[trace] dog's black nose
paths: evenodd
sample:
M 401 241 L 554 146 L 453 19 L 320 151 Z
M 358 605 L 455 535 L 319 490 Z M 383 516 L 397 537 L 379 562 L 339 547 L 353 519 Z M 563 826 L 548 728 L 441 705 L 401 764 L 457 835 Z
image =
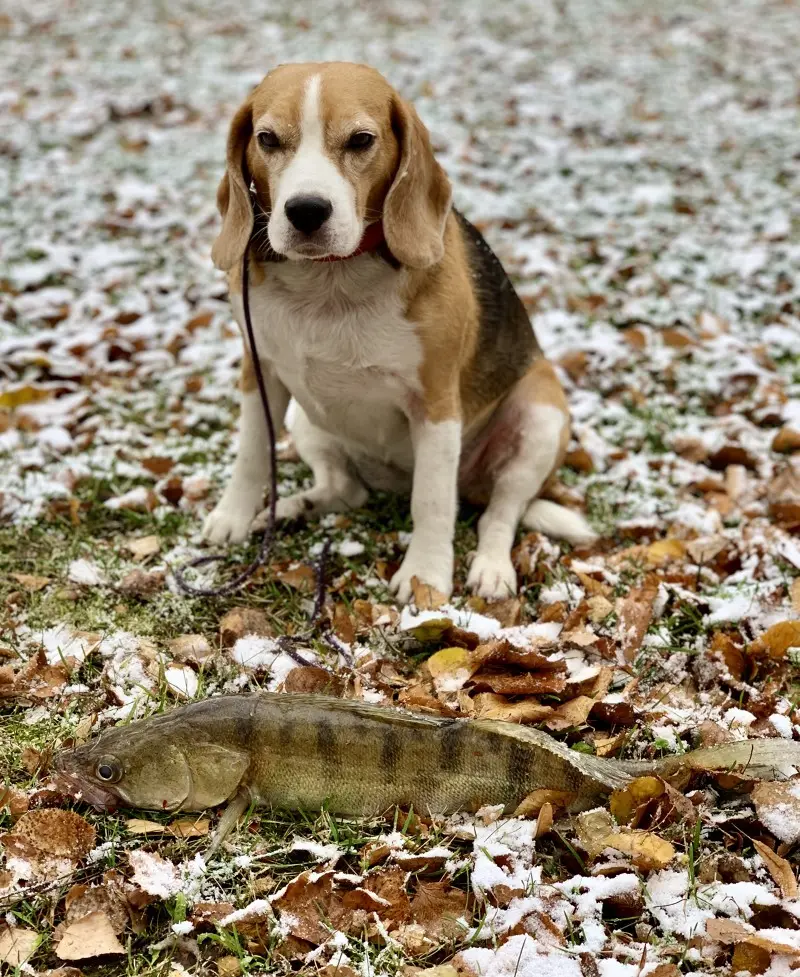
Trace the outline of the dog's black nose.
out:
M 319 195 L 296 195 L 287 201 L 285 205 L 285 212 L 288 219 L 295 228 L 305 234 L 310 234 L 319 229 L 332 213 L 332 203 Z

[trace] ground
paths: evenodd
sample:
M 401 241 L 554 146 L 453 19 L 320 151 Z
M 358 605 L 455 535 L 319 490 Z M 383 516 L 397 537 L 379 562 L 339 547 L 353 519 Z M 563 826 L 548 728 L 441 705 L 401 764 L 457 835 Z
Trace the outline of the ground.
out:
M 800 838 L 800 788 L 734 773 L 637 781 L 589 818 L 563 815 L 563 798 L 536 796 L 517 819 L 489 810 L 461 823 L 431 823 L 419 813 L 361 824 L 316 814 L 252 812 L 218 857 L 203 855 L 216 811 L 197 820 L 129 812 L 101 816 L 51 791 L 47 764 L 57 745 L 83 741 L 107 725 L 221 691 L 318 689 L 457 716 L 490 716 L 535 723 L 586 754 L 653 760 L 708 743 L 781 737 L 788 756 L 800 735 L 796 665 L 800 651 L 800 284 L 799 7 L 790 0 L 650 4 L 617 0 L 317 3 L 65 3 L 11 0 L 0 15 L 0 141 L 4 206 L 0 211 L 0 705 L 0 959 L 29 973 L 77 964 L 85 974 L 394 973 L 443 965 L 437 974 L 663 977 L 734 970 L 788 974 L 800 951 L 795 846 Z M 455 186 L 455 202 L 484 232 L 514 278 L 545 352 L 559 365 L 574 416 L 574 438 L 558 494 L 586 510 L 603 539 L 578 554 L 534 534 L 518 540 L 519 599 L 486 608 L 460 592 L 423 629 L 414 610 L 400 617 L 385 588 L 410 528 L 406 501 L 381 496 L 351 517 L 282 532 L 267 567 L 236 595 L 189 600 L 176 590 L 170 570 L 204 551 L 198 529 L 221 489 L 233 456 L 240 343 L 210 251 L 227 121 L 249 87 L 280 61 L 339 59 L 370 61 L 416 104 Z M 324 538 L 332 540 L 329 606 L 341 653 L 315 638 L 299 643 L 303 666 L 278 649 L 273 636 L 303 630 L 314 563 Z M 464 581 L 477 513 L 460 514 L 457 579 Z M 284 441 L 281 492 L 308 478 Z M 227 554 L 238 567 L 255 555 L 256 542 Z

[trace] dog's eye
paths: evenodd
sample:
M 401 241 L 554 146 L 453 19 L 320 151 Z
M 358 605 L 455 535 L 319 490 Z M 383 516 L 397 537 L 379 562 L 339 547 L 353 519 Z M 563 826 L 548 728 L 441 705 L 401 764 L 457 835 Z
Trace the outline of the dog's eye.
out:
M 374 142 L 376 137 L 373 133 L 366 131 L 359 131 L 352 134 L 346 143 L 345 148 L 351 150 L 363 150 L 369 148 Z
M 257 135 L 257 139 L 261 148 L 265 150 L 272 150 L 280 148 L 280 141 L 274 131 L 268 130 L 262 130 Z

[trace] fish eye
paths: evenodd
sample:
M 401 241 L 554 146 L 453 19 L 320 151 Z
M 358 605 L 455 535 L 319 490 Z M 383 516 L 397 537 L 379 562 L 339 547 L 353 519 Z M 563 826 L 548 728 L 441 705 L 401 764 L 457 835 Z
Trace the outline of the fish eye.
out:
M 263 130 L 258 132 L 256 137 L 260 147 L 266 151 L 278 149 L 280 148 L 280 141 L 276 133 L 271 130 Z
M 368 131 L 357 131 L 352 134 L 345 145 L 345 148 L 351 150 L 365 150 L 372 146 L 376 138 L 374 134 Z
M 113 783 L 119 780 L 122 774 L 121 768 L 115 757 L 101 757 L 98 763 L 96 769 L 97 778 L 107 783 Z

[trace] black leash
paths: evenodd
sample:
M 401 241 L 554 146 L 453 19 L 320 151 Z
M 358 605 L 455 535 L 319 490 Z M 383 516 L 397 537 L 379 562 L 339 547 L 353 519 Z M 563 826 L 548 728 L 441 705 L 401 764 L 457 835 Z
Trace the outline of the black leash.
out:
M 267 562 L 275 539 L 277 522 L 276 511 L 278 492 L 276 435 L 274 422 L 270 408 L 262 367 L 257 351 L 251 317 L 249 297 L 249 253 L 252 235 L 242 257 L 242 299 L 246 333 L 268 431 L 270 466 L 268 520 L 255 559 L 231 581 L 216 587 L 195 586 L 186 580 L 185 571 L 223 561 L 227 558 L 221 554 L 204 555 L 174 569 L 173 574 L 179 588 L 188 596 L 225 596 L 237 590 L 245 583 Z M 316 588 L 314 603 L 309 619 L 310 630 L 297 635 L 284 635 L 277 639 L 278 646 L 301 665 L 311 665 L 291 647 L 293 643 L 311 638 L 324 608 L 326 599 L 326 568 L 330 547 L 330 539 L 326 538 L 315 568 Z M 320 636 L 334 651 L 343 656 L 349 665 L 353 663 L 348 651 L 327 628 Z

